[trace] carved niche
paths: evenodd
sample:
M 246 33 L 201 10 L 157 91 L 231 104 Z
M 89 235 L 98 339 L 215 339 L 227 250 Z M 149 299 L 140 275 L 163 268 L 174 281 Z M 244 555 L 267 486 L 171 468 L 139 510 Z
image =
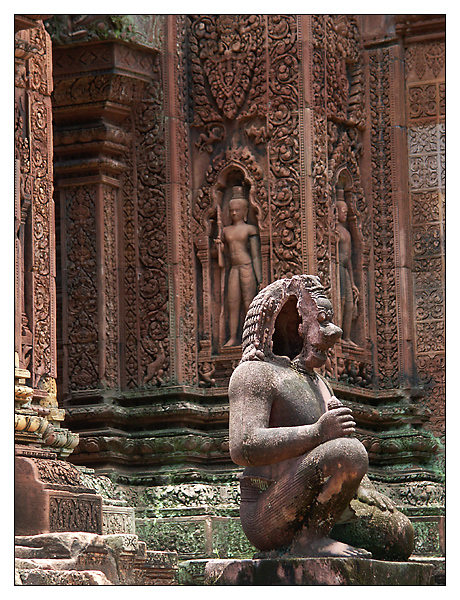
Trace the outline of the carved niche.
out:
M 225 384 L 232 371 L 232 365 L 242 354 L 239 346 L 225 346 L 228 329 L 228 315 L 223 301 L 227 288 L 228 271 L 220 271 L 210 243 L 217 235 L 219 227 L 228 224 L 227 206 L 233 186 L 242 186 L 248 202 L 248 222 L 255 227 L 259 235 L 262 264 L 262 286 L 275 279 L 301 273 L 305 267 L 306 246 L 304 236 L 305 212 L 302 207 L 300 171 L 301 129 L 299 113 L 300 91 L 300 67 L 298 25 L 295 15 L 194 15 L 188 17 L 189 107 L 193 201 L 193 231 L 197 270 L 198 328 L 200 385 Z
M 268 254 L 267 211 L 263 201 L 266 197 L 266 191 L 263 185 L 261 170 L 249 153 L 243 151 L 238 158 L 236 153 L 223 153 L 215 163 L 216 171 L 211 172 L 206 186 L 201 189 L 195 205 L 194 217 L 195 223 L 195 245 L 198 262 L 198 276 L 201 311 L 203 316 L 199 331 L 202 351 L 206 349 L 212 354 L 218 354 L 223 348 L 229 336 L 228 325 L 229 321 L 227 304 L 229 280 L 230 258 L 226 247 L 220 249 L 218 240 L 222 234 L 223 228 L 231 224 L 229 205 L 235 185 L 240 187 L 248 202 L 247 221 L 255 227 L 261 240 L 260 249 L 262 257 Z M 241 309 L 237 335 L 241 336 L 244 315 Z M 267 281 L 268 276 L 265 262 L 265 272 L 262 272 L 262 281 Z

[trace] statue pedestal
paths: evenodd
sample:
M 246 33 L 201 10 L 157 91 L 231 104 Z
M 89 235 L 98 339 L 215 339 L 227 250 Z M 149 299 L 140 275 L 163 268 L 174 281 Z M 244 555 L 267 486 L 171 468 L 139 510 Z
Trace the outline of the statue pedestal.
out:
M 180 585 L 252 585 L 257 586 L 288 585 L 374 585 L 378 586 L 389 585 L 415 586 L 434 585 L 434 565 L 408 562 L 391 562 L 363 559 L 319 558 L 280 558 L 274 559 L 240 560 L 195 560 L 185 561 L 179 564 L 178 580 Z

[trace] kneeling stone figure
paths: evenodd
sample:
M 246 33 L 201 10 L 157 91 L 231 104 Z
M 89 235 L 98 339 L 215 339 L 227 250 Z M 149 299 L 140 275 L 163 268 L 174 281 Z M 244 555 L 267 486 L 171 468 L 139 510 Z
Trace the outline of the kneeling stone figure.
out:
M 287 555 L 299 557 L 331 556 L 406 560 L 412 552 L 414 533 L 410 520 L 397 510 L 393 502 L 375 489 L 367 476 L 368 456 L 363 444 L 354 437 L 355 424 L 351 411 L 335 398 L 329 384 L 313 370 L 324 365 L 329 350 L 342 334 L 341 329 L 332 323 L 333 309 L 317 276 L 302 275 L 279 280 L 264 288 L 252 301 L 244 323 L 242 360 L 232 375 L 229 386 L 230 414 L 230 453 L 234 463 L 245 467 L 240 481 L 241 493 L 240 516 L 243 529 L 250 542 L 263 553 L 259 556 Z

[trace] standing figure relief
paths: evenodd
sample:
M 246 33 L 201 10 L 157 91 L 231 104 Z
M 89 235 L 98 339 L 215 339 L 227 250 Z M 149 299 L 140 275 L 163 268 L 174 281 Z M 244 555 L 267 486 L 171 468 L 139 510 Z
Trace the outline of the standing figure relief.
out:
M 352 254 L 353 250 L 351 234 L 347 226 L 348 212 L 348 205 L 343 199 L 339 199 L 336 204 L 338 217 L 337 230 L 339 238 L 338 243 L 339 272 L 340 284 L 341 314 L 341 327 L 343 331 L 342 339 L 347 343 L 356 346 L 351 337 L 352 321 L 356 317 L 359 294 L 359 290 L 354 281 L 352 259 Z
M 262 280 L 262 262 L 258 227 L 247 222 L 248 216 L 249 204 L 244 195 L 243 188 L 235 185 L 229 204 L 229 212 L 231 224 L 219 229 L 219 236 L 216 240 L 218 251 L 219 267 L 224 270 L 226 266 L 226 258 L 230 264 L 227 285 L 225 293 L 228 312 L 229 338 L 223 346 L 227 347 L 239 345 L 238 333 L 241 317 L 241 308 L 246 314 L 253 299 L 257 293 Z

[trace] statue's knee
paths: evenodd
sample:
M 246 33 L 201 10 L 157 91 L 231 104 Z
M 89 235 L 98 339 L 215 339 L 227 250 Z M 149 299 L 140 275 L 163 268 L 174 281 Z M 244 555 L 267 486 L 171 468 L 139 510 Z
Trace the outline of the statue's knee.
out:
M 339 465 L 350 473 L 350 475 L 355 476 L 360 479 L 367 473 L 369 463 L 367 451 L 361 442 L 354 438 L 339 438 L 334 441 L 334 450 L 331 457 L 333 459 L 332 466 L 340 467 Z
M 359 482 L 366 473 L 368 468 L 368 457 L 366 449 L 359 440 L 352 438 L 338 438 L 324 443 L 317 447 L 313 452 L 308 454 L 302 459 L 299 470 L 300 472 L 304 471 L 306 476 L 310 475 L 312 467 L 316 469 L 319 467 L 323 474 L 328 477 L 335 474 L 346 477 L 345 479 Z

